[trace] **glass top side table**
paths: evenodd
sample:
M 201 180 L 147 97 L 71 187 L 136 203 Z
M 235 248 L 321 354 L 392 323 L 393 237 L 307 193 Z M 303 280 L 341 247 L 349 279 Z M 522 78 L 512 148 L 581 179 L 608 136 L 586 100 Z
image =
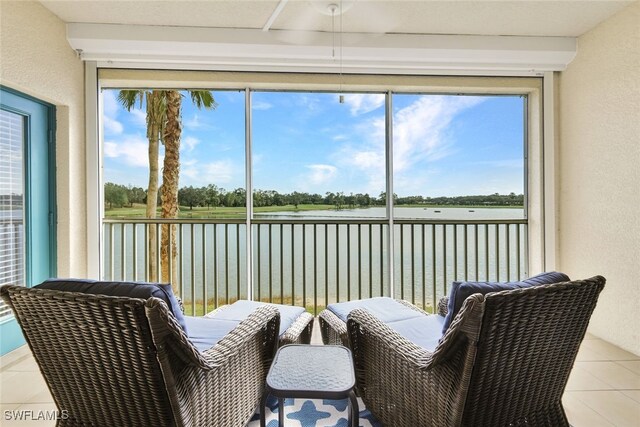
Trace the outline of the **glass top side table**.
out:
M 357 400 L 354 392 L 355 384 L 355 377 L 351 352 L 346 347 L 329 345 L 287 345 L 282 347 L 277 351 L 266 379 L 266 385 L 260 408 L 261 427 L 265 427 L 266 417 L 266 401 L 269 395 L 277 396 L 279 408 L 278 414 L 279 426 L 284 427 L 284 398 L 333 399 L 349 399 L 349 405 L 348 426 L 357 427 L 359 423 L 359 412 Z

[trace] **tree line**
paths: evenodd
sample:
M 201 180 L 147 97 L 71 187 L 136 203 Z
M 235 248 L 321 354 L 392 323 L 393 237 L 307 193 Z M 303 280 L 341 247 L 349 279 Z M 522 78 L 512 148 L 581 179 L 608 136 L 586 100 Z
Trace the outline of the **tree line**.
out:
M 323 195 L 303 192 L 281 193 L 274 190 L 262 190 L 258 189 L 253 191 L 253 206 L 258 207 L 280 206 L 319 205 L 330 205 L 338 209 L 350 209 L 359 207 L 386 206 L 386 192 L 381 192 L 377 197 L 360 193 L 328 192 Z M 219 207 L 242 207 L 246 205 L 246 191 L 243 187 L 229 190 L 211 184 L 206 186 L 196 187 L 191 186 L 183 187 L 178 190 L 178 205 L 191 209 L 198 207 L 214 208 Z M 487 195 L 445 196 L 437 197 L 413 196 L 399 197 L 394 193 L 394 205 L 483 206 L 524 206 L 524 195 L 512 193 L 505 195 L 495 194 Z M 105 203 L 108 208 L 133 206 L 133 204 L 147 204 L 147 191 L 140 187 L 122 185 L 109 182 L 105 184 Z

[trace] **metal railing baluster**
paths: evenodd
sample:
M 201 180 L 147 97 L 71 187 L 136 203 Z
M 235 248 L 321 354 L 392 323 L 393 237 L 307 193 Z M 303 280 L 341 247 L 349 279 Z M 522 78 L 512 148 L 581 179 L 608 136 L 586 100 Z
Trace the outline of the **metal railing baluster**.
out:
M 317 293 L 318 295 L 317 287 L 318 281 L 317 254 L 317 224 L 313 223 L 313 238 L 312 242 L 313 250 L 313 255 L 314 275 L 313 273 L 314 293 L 313 298 L 314 304 L 314 309 L 313 311 L 314 315 L 317 314 Z
M 432 257 L 432 292 L 433 304 L 434 310 L 437 305 L 437 277 L 436 270 L 437 266 L 436 261 L 436 224 L 431 224 L 431 231 L 432 249 L 431 253 Z
M 279 228 L 280 242 L 279 241 L 280 247 L 280 273 L 279 271 L 280 277 L 280 303 L 285 305 L 284 294 L 284 251 L 283 247 L 284 237 L 284 225 L 280 224 Z
M 229 224 L 225 224 L 224 230 L 225 254 L 225 296 L 226 304 L 229 304 L 230 301 L 229 296 L 229 237 L 228 228 Z
M 206 224 L 201 224 L 202 234 L 202 238 L 201 240 L 202 244 L 201 251 L 202 249 L 201 255 L 202 261 L 201 265 L 202 271 L 202 282 L 203 302 L 203 306 L 204 314 L 208 313 L 208 307 L 207 284 L 207 257 L 206 234 Z
M 132 274 L 133 274 L 132 278 L 133 282 L 138 280 L 137 269 L 137 224 L 132 224 L 133 229 L 132 232 L 132 269 L 133 267 Z
M 422 287 L 421 291 L 422 295 L 422 306 L 423 310 L 426 310 L 426 277 L 427 273 L 426 260 L 425 229 L 425 225 L 420 223 L 421 232 L 421 236 L 422 264 Z
M 485 224 L 484 228 L 485 248 L 485 280 L 488 281 L 490 280 L 489 275 L 489 225 Z
M 126 251 L 126 243 L 125 232 L 126 224 L 120 224 L 120 235 L 121 251 L 120 255 L 121 261 L 121 280 L 126 281 L 126 261 L 125 257 Z
M 273 303 L 273 267 L 272 254 L 273 250 L 272 241 L 272 224 L 268 224 L 268 229 L 267 227 L 268 235 L 268 282 L 269 294 L 268 299 L 270 303 Z
M 303 224 L 302 227 L 302 282 L 302 299 L 303 307 L 307 308 L 306 307 L 307 300 L 306 297 L 306 224 Z
M 295 224 L 291 224 L 290 228 L 291 230 L 291 287 L 292 301 L 292 305 L 296 305 L 295 294 L 295 263 L 296 265 L 295 258 L 295 241 L 294 239 L 295 235 L 294 230 L 295 232 Z
M 302 303 L 315 313 L 331 302 L 345 299 L 371 297 L 384 294 L 386 255 L 391 243 L 397 248 L 394 262 L 400 263 L 397 295 L 431 310 L 436 307 L 438 299 L 446 293 L 450 280 L 480 280 L 481 257 L 484 256 L 485 280 L 520 278 L 527 273 L 527 220 L 422 220 L 396 219 L 397 241 L 385 243 L 385 220 L 321 219 L 257 219 L 252 222 L 256 249 L 254 249 L 257 295 L 260 300 L 274 302 L 300 304 L 296 299 L 296 273 L 302 274 Z M 253 261 L 241 259 L 243 244 L 241 226 L 247 221 L 230 219 L 194 219 L 184 220 L 150 219 L 115 220 L 105 219 L 105 273 L 109 279 L 136 280 L 140 277 L 138 265 L 144 259 L 144 268 L 140 267 L 146 280 L 149 276 L 149 243 L 142 245 L 139 227 L 143 227 L 145 241 L 152 226 L 157 230 L 157 273 L 160 278 L 161 228 L 165 228 L 170 249 L 169 260 L 176 254 L 178 264 L 168 263 L 170 278 L 177 272 L 179 293 L 191 304 L 190 314 L 205 314 L 209 309 L 209 286 L 213 286 L 214 308 L 220 304 L 221 292 L 225 293 L 223 303 L 242 297 L 241 278 L 241 263 Z M 284 284 L 286 263 L 290 261 L 290 289 Z M 300 236 L 302 263 L 297 255 L 296 240 Z M 225 270 L 224 291 L 220 291 L 221 271 Z M 264 286 L 262 273 L 268 274 L 268 285 Z M 286 230 L 290 231 L 289 244 L 285 243 Z M 308 262 L 313 262 L 313 267 L 307 272 Z M 374 290 L 378 280 L 381 291 Z M 175 236 L 170 232 L 172 227 L 176 228 Z M 277 250 L 274 245 L 277 240 L 280 246 Z
M 326 223 L 324 226 L 324 250 L 325 248 L 324 255 L 324 263 L 325 269 L 324 276 L 325 280 L 324 287 L 324 308 L 328 305 L 329 298 L 328 269 L 329 271 L 328 262 L 328 248 L 329 244 L 328 237 L 328 226 Z
M 213 228 L 213 247 L 212 249 L 214 257 L 213 268 L 213 281 L 214 297 L 215 301 L 214 304 L 214 308 L 218 308 L 219 306 L 218 269 L 218 258 L 217 229 L 218 225 L 214 223 Z
M 362 244 L 361 240 L 362 236 L 361 224 L 357 224 L 357 228 L 358 232 L 357 231 L 358 247 L 358 271 L 357 269 L 358 275 L 358 299 L 362 299 Z
M 400 255 L 400 267 L 398 273 L 400 277 L 400 299 L 404 299 L 404 241 L 404 228 L 403 224 L 399 224 L 400 245 L 399 249 Z
M 195 274 L 195 241 L 194 226 L 193 222 L 190 226 L 190 261 L 191 261 L 190 270 L 191 277 L 190 280 L 191 290 L 192 304 L 192 308 L 193 316 L 196 316 L 196 297 Z
M 347 301 L 351 301 L 351 251 L 350 224 L 347 224 L 347 280 Z
M 496 277 L 496 281 L 500 281 L 500 265 L 499 254 L 500 256 L 499 247 L 499 226 L 497 223 L 495 226 L 495 263 Z
M 506 247 L 505 251 L 506 259 L 506 266 L 507 270 L 506 273 L 507 281 L 511 280 L 510 271 L 510 248 L 511 244 L 510 239 L 510 227 L 509 225 L 505 225 L 505 235 Z

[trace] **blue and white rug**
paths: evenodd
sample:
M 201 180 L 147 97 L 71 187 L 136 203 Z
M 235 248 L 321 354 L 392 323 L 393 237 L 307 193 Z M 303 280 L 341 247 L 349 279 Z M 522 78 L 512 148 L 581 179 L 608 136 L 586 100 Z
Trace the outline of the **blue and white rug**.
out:
M 285 419 L 285 427 L 348 427 L 348 400 L 304 399 L 285 399 L 284 405 Z M 358 401 L 360 412 L 359 427 L 380 427 L 382 426 L 369 411 L 365 408 L 364 404 L 359 397 Z M 266 427 L 278 427 L 278 406 L 276 398 L 270 397 L 267 402 Z M 260 427 L 260 418 L 257 412 L 246 427 Z

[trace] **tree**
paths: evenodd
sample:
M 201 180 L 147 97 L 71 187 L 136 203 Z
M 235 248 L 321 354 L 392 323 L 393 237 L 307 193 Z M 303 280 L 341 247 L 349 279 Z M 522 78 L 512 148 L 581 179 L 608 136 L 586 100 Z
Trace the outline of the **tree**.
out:
M 163 133 L 163 141 L 165 152 L 162 175 L 163 181 L 161 195 L 161 218 L 174 219 L 178 217 L 179 208 L 178 199 L 179 172 L 180 164 L 179 154 L 181 133 L 182 129 L 181 122 L 181 112 L 182 94 L 176 90 L 165 91 L 166 109 L 166 122 Z M 177 267 L 177 248 L 174 224 L 162 224 L 161 253 L 161 277 L 164 282 L 171 281 L 174 291 L 178 292 Z M 199 108 L 215 108 L 217 105 L 210 91 L 189 91 L 192 102 Z M 171 278 L 169 274 L 171 262 Z
M 127 190 L 124 186 L 116 184 L 110 183 L 106 183 L 104 190 L 105 203 L 109 204 L 109 208 L 118 207 L 122 207 L 129 203 L 127 196 Z
M 220 202 L 220 193 L 218 187 L 214 184 L 210 184 L 206 187 L 205 194 L 206 203 L 208 207 L 212 206 L 215 207 L 219 206 Z
M 146 112 L 147 136 L 149 143 L 148 151 L 149 171 L 148 187 L 146 197 L 146 217 L 151 219 L 156 218 L 156 210 L 158 202 L 158 172 L 159 142 L 162 137 L 166 120 L 166 91 L 146 90 L 120 90 L 118 100 L 129 112 L 138 102 L 141 109 L 146 100 Z M 156 226 L 150 226 L 148 230 L 149 276 L 149 281 L 157 281 L 157 256 L 156 251 L 157 243 Z
M 204 202 L 204 192 L 205 188 L 200 189 L 190 186 L 179 189 L 178 194 L 178 198 L 180 206 L 188 206 L 192 211 L 194 206 L 201 206 Z
M 128 200 L 132 208 L 134 203 L 144 203 L 147 198 L 145 190 L 141 187 L 137 187 L 129 186 L 127 189 L 127 194 Z

